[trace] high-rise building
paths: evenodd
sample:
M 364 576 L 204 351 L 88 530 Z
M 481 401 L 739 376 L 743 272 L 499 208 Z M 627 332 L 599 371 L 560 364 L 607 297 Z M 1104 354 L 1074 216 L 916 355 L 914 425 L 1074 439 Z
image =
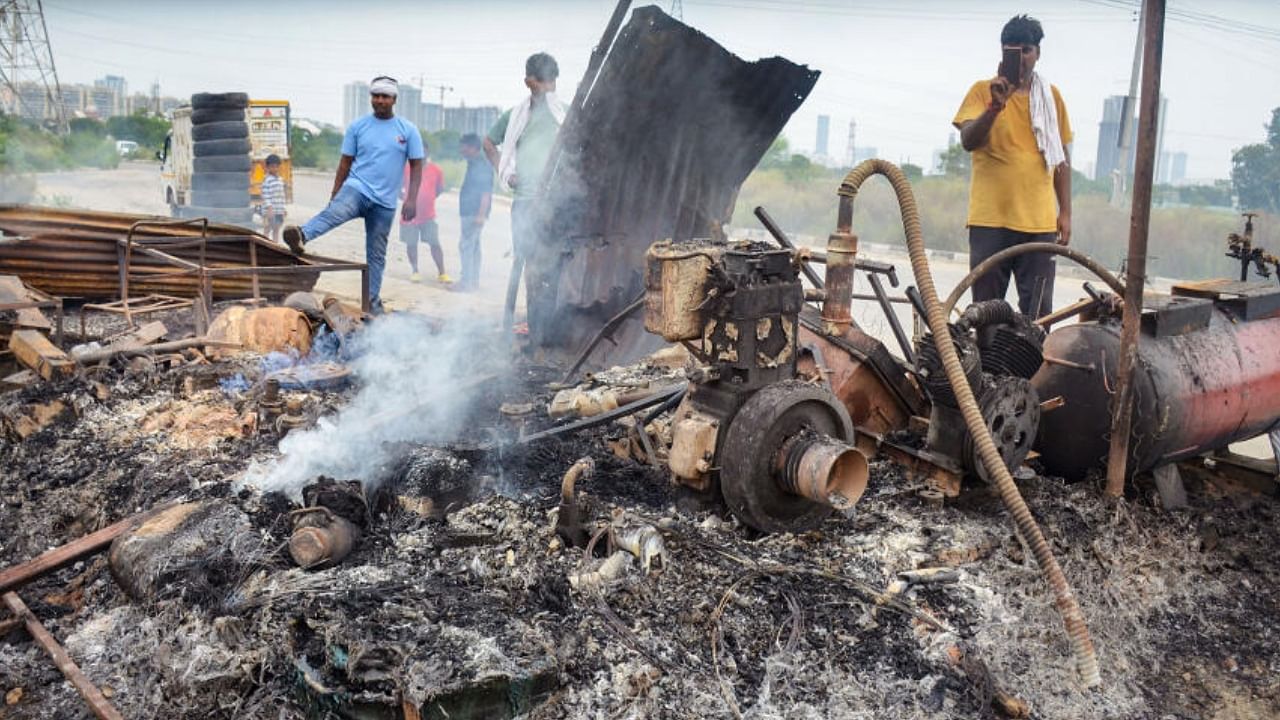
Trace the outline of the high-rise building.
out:
M 127 81 L 123 76 L 107 75 L 94 81 L 94 86 L 101 88 L 108 88 L 116 92 L 119 97 L 123 98 L 127 96 Z
M 830 117 L 827 115 L 819 115 L 817 119 L 816 138 L 814 152 L 815 156 L 820 157 L 826 157 L 828 154 L 828 146 Z
M 423 120 L 423 128 L 429 132 L 435 132 L 443 129 L 443 110 L 441 105 L 437 103 L 422 103 L 421 108 L 421 116 Z
M 358 81 L 349 83 L 343 87 L 343 123 L 344 127 L 350 126 L 356 120 L 371 112 L 369 97 L 369 85 L 365 82 Z
M 1099 126 L 1097 157 L 1095 168 L 1095 178 L 1100 180 L 1111 176 L 1113 172 L 1120 171 L 1129 176 L 1133 175 L 1136 159 L 1136 147 L 1138 102 L 1133 102 L 1130 111 L 1132 133 L 1126 160 L 1122 163 L 1120 143 L 1127 97 L 1123 96 L 1110 96 L 1104 102 L 1103 118 Z M 1167 112 L 1167 98 L 1162 97 L 1159 104 L 1156 149 L 1157 166 L 1160 165 L 1164 125 Z M 1161 167 L 1156 167 L 1156 178 L 1160 177 Z
M 1179 184 L 1186 180 L 1187 153 L 1179 151 L 1171 154 L 1171 167 L 1169 175 L 1169 183 L 1175 185 Z
M 469 107 L 461 106 L 460 107 L 444 109 L 444 129 L 456 132 L 460 134 L 474 133 L 483 136 L 496 121 L 501 114 L 500 108 L 493 106 Z
M 412 123 L 421 130 L 425 129 L 423 120 L 422 93 L 420 88 L 406 84 L 399 84 L 395 113 Z
M 845 153 L 845 165 L 852 168 L 856 163 L 856 121 L 851 118 L 848 127 L 847 143 Z

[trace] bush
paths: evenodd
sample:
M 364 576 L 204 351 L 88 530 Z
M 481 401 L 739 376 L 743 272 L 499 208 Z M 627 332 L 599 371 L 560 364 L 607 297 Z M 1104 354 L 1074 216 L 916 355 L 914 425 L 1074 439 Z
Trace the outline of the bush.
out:
M 325 127 L 319 134 L 313 136 L 295 127 L 291 129 L 290 148 L 291 162 L 293 167 L 305 167 L 329 170 L 336 168 L 340 156 L 343 134 Z
M 118 166 L 119 158 L 113 141 L 107 137 L 105 126 L 96 120 L 80 118 L 71 121 L 72 130 L 68 135 L 60 136 L 38 126 L 12 117 L 0 117 L 0 171 L 11 173 L 44 172 L 83 166 L 113 168 Z

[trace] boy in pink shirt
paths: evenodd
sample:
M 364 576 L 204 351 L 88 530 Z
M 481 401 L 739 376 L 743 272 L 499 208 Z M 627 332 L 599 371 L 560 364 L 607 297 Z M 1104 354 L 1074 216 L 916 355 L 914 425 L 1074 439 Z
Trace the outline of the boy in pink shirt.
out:
M 441 167 L 430 160 L 428 148 L 424 140 L 424 148 L 428 153 L 423 165 L 421 182 L 417 202 L 417 214 L 410 220 L 400 220 L 400 238 L 405 244 L 408 259 L 412 268 L 411 280 L 416 283 L 421 281 L 418 264 L 418 242 L 422 241 L 429 245 L 432 258 L 437 269 L 439 282 L 449 284 L 454 280 L 445 272 L 443 253 L 439 238 L 435 204 L 436 197 L 444 191 L 445 185 Z M 405 199 L 409 169 L 406 164 L 404 182 L 402 183 L 401 200 Z

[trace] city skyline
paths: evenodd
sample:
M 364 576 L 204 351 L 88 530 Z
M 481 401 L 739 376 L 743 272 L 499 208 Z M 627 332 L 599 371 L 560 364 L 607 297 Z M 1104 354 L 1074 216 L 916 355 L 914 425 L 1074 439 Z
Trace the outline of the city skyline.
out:
M 371 2 L 359 10 L 365 21 L 397 28 L 422 28 L 420 33 L 396 34 L 391 41 L 371 43 L 352 33 L 352 9 L 337 0 L 274 4 L 229 0 L 216 6 L 101 0 L 90 7 L 52 0 L 45 3 L 52 49 L 64 79 L 87 82 L 109 72 L 149 84 L 157 79 L 175 96 L 208 90 L 243 90 L 257 96 L 289 98 L 299 116 L 338 126 L 342 120 L 341 85 L 385 74 L 447 89 L 448 104 L 510 106 L 523 95 L 523 61 L 530 53 L 544 49 L 557 57 L 561 67 L 560 95 L 570 98 L 613 8 L 613 0 L 548 0 L 534 7 L 514 2 Z M 816 87 L 782 132 L 793 148 L 811 148 L 817 115 L 826 115 L 837 128 L 857 117 L 859 143 L 878 146 L 887 159 L 925 165 L 943 141 L 960 100 L 971 83 L 995 72 L 999 29 L 1012 14 L 1027 12 L 1043 22 L 1046 34 L 1039 70 L 1060 88 L 1077 132 L 1073 155 L 1080 167 L 1097 157 L 1097 134 L 1104 98 L 1127 92 L 1137 29 L 1135 3 L 1121 0 L 954 1 L 918 0 L 894 6 L 800 0 L 790 3 L 743 0 L 731 8 L 713 0 L 683 2 L 683 20 L 747 60 L 780 55 L 823 72 Z M 1280 7 L 1272 2 L 1190 0 L 1171 8 L 1165 34 L 1163 94 L 1180 99 L 1166 129 L 1166 144 L 1187 153 L 1187 174 L 1192 177 L 1227 177 L 1233 149 L 1261 141 L 1275 99 L 1250 89 L 1280 86 Z M 1193 6 L 1222 20 L 1209 26 L 1182 11 Z M 1223 82 L 1248 67 L 1250 83 Z M 178 35 L 167 31 L 176 24 L 202 31 Z M 502 32 L 477 32 L 501 19 Z

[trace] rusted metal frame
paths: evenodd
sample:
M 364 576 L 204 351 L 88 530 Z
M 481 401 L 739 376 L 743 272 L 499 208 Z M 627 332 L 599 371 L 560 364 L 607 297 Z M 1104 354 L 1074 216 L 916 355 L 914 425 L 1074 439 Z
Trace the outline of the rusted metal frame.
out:
M 1139 129 L 1127 262 L 1119 366 L 1116 371 L 1117 389 L 1112 413 L 1105 493 L 1111 497 L 1123 496 L 1128 458 L 1133 398 L 1133 378 L 1137 355 L 1146 272 L 1147 250 L 1157 135 L 1165 11 L 1165 0 L 1144 0 L 1144 27 L 1142 87 Z
M 16 593 L 8 592 L 3 595 L 3 601 L 16 618 L 22 620 L 27 630 L 32 637 L 47 653 L 61 672 L 83 698 L 95 716 L 101 720 L 123 720 L 123 716 L 115 710 L 98 688 L 81 670 L 53 636 L 49 633 Z
M 1047 329 L 1054 324 L 1078 315 L 1097 305 L 1099 301 L 1090 298 L 1086 298 L 1047 314 L 1037 319 L 1033 322 L 1043 328 Z
M 337 263 L 333 264 L 303 266 L 299 265 L 264 266 L 258 267 L 218 267 L 206 268 L 207 273 L 212 277 L 219 277 L 251 274 L 255 275 L 262 274 L 285 275 L 310 274 L 333 271 L 350 271 L 363 269 L 367 267 L 364 263 Z
M 261 299 L 259 275 L 255 273 L 250 276 L 253 299 L 257 304 Z M 253 241 L 249 241 L 249 258 L 251 267 L 257 267 L 257 243 Z
M 126 319 L 129 326 L 133 328 L 133 321 L 128 305 L 128 286 L 135 234 L 139 228 L 147 227 L 194 226 L 199 224 L 201 229 L 199 244 L 200 267 L 204 267 L 205 245 L 207 240 L 209 223 L 207 218 L 195 218 L 193 219 L 163 220 L 141 220 L 133 222 L 129 227 L 124 243 L 123 259 L 121 269 L 121 299 L 124 305 Z M 140 246 L 138 250 L 182 267 L 192 268 L 192 263 L 172 256 L 149 247 Z M 169 244 L 184 247 L 189 246 L 190 242 L 177 241 Z
M 164 311 L 184 308 L 193 305 L 194 301 L 188 299 L 154 294 L 135 299 L 135 305 L 122 307 L 118 301 L 112 303 L 92 304 L 87 303 L 81 306 L 80 321 L 80 337 L 83 341 L 86 337 L 85 310 L 92 310 L 116 314 L 124 314 L 141 315 Z
M 897 444 L 881 439 L 878 448 L 880 454 L 903 467 L 908 477 L 942 493 L 946 497 L 958 497 L 962 488 L 963 470 L 956 466 L 951 466 L 950 460 L 924 450 Z
M 908 364 L 915 365 L 915 357 L 910 340 L 907 336 L 901 324 L 893 310 L 888 296 L 878 275 L 874 273 L 867 273 L 867 279 L 873 290 L 874 295 L 880 306 L 901 349 Z

